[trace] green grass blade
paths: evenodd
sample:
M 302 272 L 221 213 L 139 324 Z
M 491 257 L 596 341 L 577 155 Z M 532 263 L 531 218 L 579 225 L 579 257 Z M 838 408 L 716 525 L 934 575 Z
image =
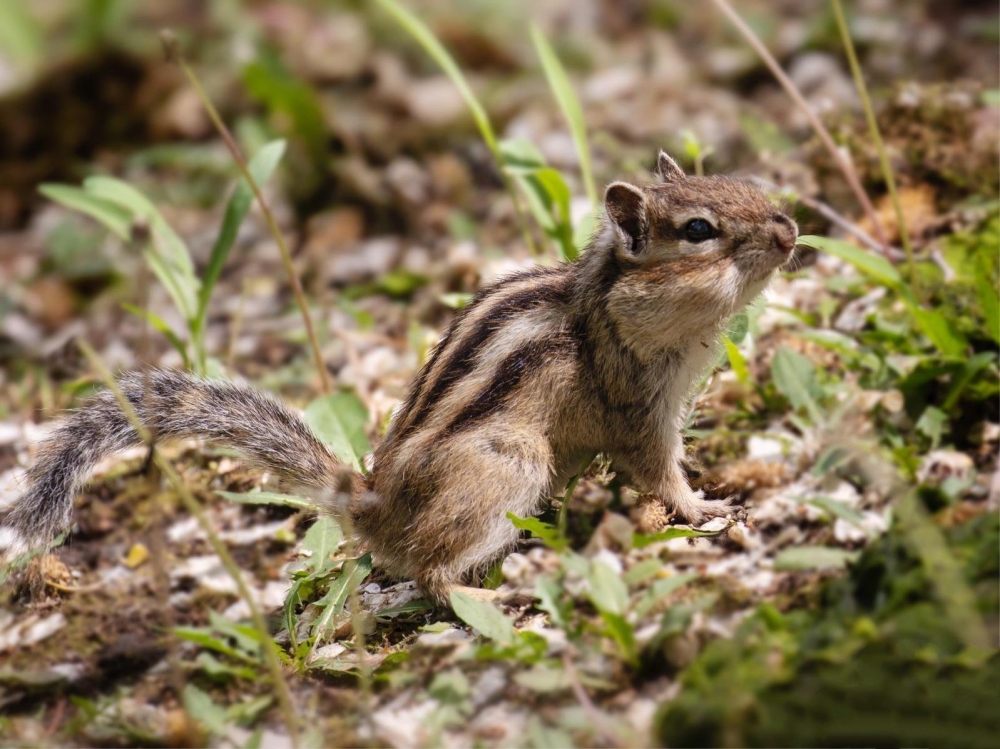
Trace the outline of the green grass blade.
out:
M 197 341 L 199 359 L 205 359 L 202 344 L 206 314 L 211 295 L 234 243 L 239 229 L 253 201 L 253 192 L 246 180 L 241 180 L 237 186 L 227 204 L 222 225 L 218 236 L 213 246 L 201 285 L 196 316 L 192 328 Z M 265 145 L 249 162 L 248 168 L 255 181 L 260 185 L 264 184 L 270 177 L 285 152 L 285 140 L 276 140 Z
M 48 183 L 39 186 L 39 192 L 45 197 L 66 207 L 86 215 L 100 223 L 121 239 L 127 242 L 131 232 L 131 214 L 116 203 L 93 195 L 82 189 L 68 185 Z
M 211 296 L 211 292 L 218 279 L 226 259 L 236 238 L 238 230 L 250 207 L 253 200 L 253 194 L 249 184 L 242 179 L 234 191 L 227 205 L 219 235 L 212 249 L 209 261 L 203 278 L 199 301 L 199 318 L 202 318 Z M 286 144 L 284 140 L 276 140 L 267 144 L 250 160 L 248 167 L 255 181 L 262 186 L 270 178 L 285 152 Z
M 149 310 L 143 309 L 131 304 L 123 303 L 122 307 L 129 312 L 146 321 L 162 334 L 181 355 L 185 368 L 190 368 L 190 362 L 186 345 L 180 338 L 161 317 Z
M 883 285 L 892 288 L 898 288 L 902 283 L 902 278 L 897 269 L 885 258 L 871 253 L 856 246 L 843 241 L 814 235 L 806 235 L 798 238 L 797 244 L 813 248 L 830 254 L 852 265 L 862 273 Z
M 454 59 L 425 24 L 409 10 L 395 0 L 377 0 L 380 5 L 417 41 L 451 79 L 465 101 L 470 110 L 483 139 L 499 163 L 501 161 L 496 136 L 484 107 L 479 102 Z
M 593 177 L 591 156 L 588 143 L 582 108 L 565 70 L 545 36 L 537 26 L 533 25 L 531 29 L 531 36 L 548 82 L 567 122 L 575 145 L 583 177 L 584 185 L 588 198 L 594 207 L 598 204 L 597 192 Z

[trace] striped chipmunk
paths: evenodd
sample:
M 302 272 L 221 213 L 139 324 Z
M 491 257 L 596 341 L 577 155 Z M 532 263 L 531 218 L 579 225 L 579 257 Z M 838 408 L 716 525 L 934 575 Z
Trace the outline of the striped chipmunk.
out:
M 370 475 L 356 475 L 323 445 L 299 417 L 268 394 L 245 385 L 206 380 L 169 370 L 125 374 L 118 384 L 156 439 L 197 438 L 236 449 L 257 465 L 303 486 L 326 512 L 346 520 L 379 567 L 395 578 L 415 580 L 425 594 L 446 605 L 449 593 L 502 557 L 519 536 L 507 513 L 524 517 L 539 513 L 548 497 L 560 493 L 585 460 L 602 453 L 628 484 L 649 494 L 653 515 L 662 523 L 671 512 L 692 523 L 726 512 L 725 503 L 708 501 L 690 488 L 682 467 L 682 419 L 695 382 L 717 356 L 719 335 L 729 319 L 762 292 L 776 270 L 792 257 L 798 228 L 754 186 L 731 177 L 688 177 L 668 155 L 659 153 L 654 185 L 643 187 L 616 181 L 606 189 L 604 224 L 578 260 L 555 267 L 538 267 L 506 278 L 482 290 L 455 319 L 416 378 L 376 451 Z M 5 520 L 16 536 L 13 555 L 48 542 L 70 525 L 75 493 L 100 458 L 141 442 L 112 392 L 105 391 L 76 412 L 42 444 L 27 474 L 27 488 Z

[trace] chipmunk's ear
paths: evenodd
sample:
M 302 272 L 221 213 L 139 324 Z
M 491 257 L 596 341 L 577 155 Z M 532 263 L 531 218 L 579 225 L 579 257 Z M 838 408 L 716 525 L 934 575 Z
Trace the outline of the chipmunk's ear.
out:
M 655 171 L 656 175 L 660 181 L 666 183 L 686 178 L 685 173 L 675 161 L 664 151 L 660 150 L 658 154 L 656 170 Z
M 648 234 L 648 217 L 646 199 L 639 187 L 623 182 L 614 182 L 607 187 L 605 195 L 605 207 L 607 216 L 614 228 L 620 244 L 627 253 L 634 255 L 639 254 L 645 246 Z

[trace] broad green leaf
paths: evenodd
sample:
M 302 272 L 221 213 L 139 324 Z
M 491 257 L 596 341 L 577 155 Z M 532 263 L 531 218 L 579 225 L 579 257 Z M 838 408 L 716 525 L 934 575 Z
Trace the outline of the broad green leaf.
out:
M 633 535 L 633 546 L 636 548 L 643 548 L 654 543 L 666 541 L 678 538 L 682 538 L 705 537 L 717 535 L 720 531 L 700 531 L 688 528 L 672 527 L 655 534 L 643 534 L 637 533 Z
M 546 163 L 542 154 L 532 142 L 523 138 L 513 138 L 500 141 L 499 148 L 505 166 L 508 170 L 518 168 L 529 170 L 545 167 Z
M 859 552 L 849 551 L 840 548 L 816 546 L 806 546 L 782 550 L 776 557 L 774 561 L 775 569 L 785 571 L 797 571 L 827 569 L 841 569 L 858 557 Z
M 592 206 L 598 206 L 598 199 L 593 177 L 591 160 L 582 108 L 563 66 L 546 38 L 537 25 L 532 25 L 531 36 L 550 87 L 565 118 L 573 139 L 580 165 L 586 192 Z
M 627 587 L 620 574 L 607 565 L 599 561 L 591 562 L 590 570 L 587 578 L 589 586 L 589 596 L 592 602 L 599 611 L 621 616 L 626 613 L 628 606 L 628 592 Z
M 121 239 L 127 241 L 131 234 L 132 215 L 115 202 L 97 197 L 82 189 L 69 185 L 46 183 L 39 186 L 39 192 L 44 196 L 71 209 L 87 215 L 100 223 Z
M 210 298 L 241 225 L 253 201 L 253 191 L 246 179 L 241 179 L 228 201 L 219 234 L 213 246 L 203 278 L 199 296 L 196 329 L 203 330 L 204 320 Z M 285 152 L 285 141 L 277 140 L 269 143 L 257 152 L 248 164 L 248 169 L 255 182 L 260 186 L 267 182 Z
M 381 6 L 413 37 L 445 72 L 459 91 L 470 111 L 484 141 L 497 160 L 501 161 L 497 139 L 486 112 L 472 91 L 458 65 L 432 32 L 418 17 L 396 0 L 376 0 Z
M 221 735 L 227 731 L 227 721 L 226 710 L 214 702 L 209 695 L 190 682 L 183 688 L 183 701 L 185 710 L 187 714 L 205 726 L 212 734 Z
M 160 316 L 147 309 L 143 309 L 127 303 L 123 303 L 122 307 L 131 313 L 145 320 L 164 336 L 178 352 L 181 356 L 185 368 L 190 368 L 190 360 L 188 354 L 187 346 L 180 338 Z
M 110 202 L 131 213 L 133 225 L 137 219 L 145 219 L 149 227 L 150 242 L 143 252 L 154 273 L 167 290 L 185 320 L 193 321 L 197 306 L 197 295 L 200 283 L 194 273 L 193 265 L 186 246 L 150 201 L 132 186 L 118 179 L 102 176 L 93 176 L 84 181 L 83 188 L 89 194 Z
M 843 241 L 820 236 L 806 235 L 798 238 L 797 244 L 814 248 L 835 256 L 854 266 L 858 270 L 883 285 L 894 288 L 902 285 L 903 281 L 901 276 L 897 270 L 886 258 Z
M 254 492 L 242 493 L 222 491 L 216 491 L 219 495 L 231 501 L 243 504 L 285 506 L 303 510 L 317 510 L 316 504 L 309 499 L 293 495 L 271 492 Z
M 452 591 L 449 597 L 453 611 L 460 619 L 481 635 L 502 645 L 511 645 L 514 641 L 515 632 L 513 626 L 513 622 L 500 611 L 491 603 L 479 600 L 461 592 Z
M 780 347 L 775 353 L 772 363 L 772 378 L 776 387 L 789 401 L 795 409 L 804 409 L 814 423 L 821 423 L 823 416 L 819 401 L 824 394 L 818 383 L 815 367 L 806 357 L 786 347 Z
M 508 511 L 506 515 L 518 530 L 528 531 L 532 536 L 541 539 L 547 546 L 559 552 L 568 546 L 568 540 L 562 536 L 557 528 L 536 518 L 522 518 Z
M 321 440 L 328 445 L 337 457 L 347 462 L 358 471 L 363 470 L 362 459 L 372 448 L 365 432 L 365 426 L 368 420 L 368 412 L 363 402 L 353 393 L 342 391 L 314 400 L 305 410 L 305 420 Z
M 357 588 L 371 572 L 372 566 L 370 553 L 355 560 L 347 560 L 338 578 L 331 583 L 327 593 L 316 605 L 323 609 L 313 626 L 314 640 L 310 653 L 310 659 L 314 654 L 320 645 L 324 635 L 334 617 L 343 611 L 352 590 Z

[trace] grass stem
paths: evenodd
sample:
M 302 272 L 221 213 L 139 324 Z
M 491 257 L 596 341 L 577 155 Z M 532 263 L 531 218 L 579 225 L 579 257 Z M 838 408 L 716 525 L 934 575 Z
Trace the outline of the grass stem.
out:
M 170 31 L 161 31 L 161 37 L 168 60 L 176 62 L 199 98 L 217 131 L 231 154 L 240 172 L 253 192 L 270 231 L 279 249 L 282 261 L 289 278 L 294 297 L 301 313 L 320 379 L 321 388 L 324 394 L 331 393 L 331 383 L 302 286 L 294 267 L 290 252 L 275 218 L 257 182 L 250 172 L 247 162 L 234 138 L 205 91 L 198 78 L 179 50 L 176 39 Z
M 834 13 L 857 90 L 862 103 L 870 133 L 877 150 L 881 171 L 891 198 L 901 240 L 906 256 L 909 282 L 919 300 L 920 296 L 918 287 L 919 281 L 916 270 L 913 250 L 893 173 L 879 128 L 853 43 L 842 5 L 840 0 L 831 0 Z
M 836 144 L 829 132 L 807 102 L 804 97 L 757 35 L 743 20 L 727 0 L 712 0 L 717 8 L 731 21 L 738 31 L 761 58 L 782 87 L 807 118 L 811 126 L 835 162 L 840 168 L 846 180 L 872 225 L 873 231 L 884 251 L 890 246 L 880 220 L 849 159 Z
M 127 419 L 136 431 L 141 441 L 148 446 L 155 464 L 170 483 L 187 509 L 205 533 L 211 546 L 235 584 L 239 595 L 246 603 L 250 611 L 253 624 L 259 635 L 266 665 L 270 673 L 280 710 L 294 749 L 298 746 L 298 722 L 287 682 L 284 677 L 280 655 L 261 611 L 244 579 L 238 566 L 222 540 L 218 536 L 201 507 L 173 466 L 156 447 L 152 434 L 142 422 L 130 401 L 125 397 L 111 373 L 97 354 L 86 342 L 80 341 L 79 348 L 114 395 Z

